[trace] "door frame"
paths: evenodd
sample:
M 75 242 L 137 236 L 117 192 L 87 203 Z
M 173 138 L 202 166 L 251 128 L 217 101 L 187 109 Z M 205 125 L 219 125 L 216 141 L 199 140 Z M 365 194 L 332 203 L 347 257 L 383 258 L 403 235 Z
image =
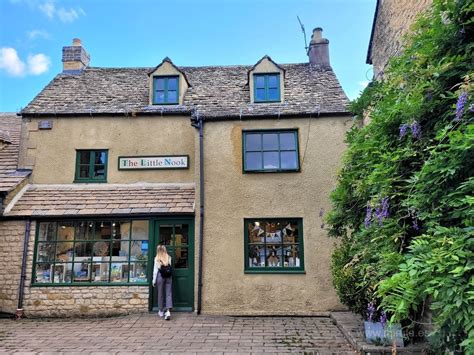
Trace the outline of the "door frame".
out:
M 195 260 L 195 217 L 179 216 L 175 217 L 161 217 L 151 218 L 149 221 L 149 240 L 150 246 L 148 256 L 148 274 L 150 275 L 149 280 L 149 297 L 148 308 L 150 312 L 153 311 L 153 292 L 155 292 L 153 285 L 152 287 L 153 279 L 153 274 L 154 256 L 159 237 L 157 225 L 159 224 L 174 223 L 185 223 L 189 224 L 189 230 L 188 255 L 191 255 L 189 262 L 189 267 L 192 271 L 190 273 L 191 281 L 193 286 L 192 289 L 192 307 L 176 307 L 172 309 L 175 311 L 179 311 L 190 312 L 194 311 L 195 291 L 195 266 L 194 268 Z

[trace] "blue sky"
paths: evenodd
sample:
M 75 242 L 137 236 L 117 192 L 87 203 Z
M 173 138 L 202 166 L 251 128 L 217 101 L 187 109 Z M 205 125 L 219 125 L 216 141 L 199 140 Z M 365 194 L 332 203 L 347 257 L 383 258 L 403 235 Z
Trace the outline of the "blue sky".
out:
M 79 37 L 91 57 L 91 66 L 102 67 L 154 67 L 167 55 L 179 66 L 224 65 L 243 64 L 252 65 L 267 53 L 278 63 L 299 63 L 308 61 L 304 48 L 304 40 L 296 15 L 305 25 L 308 43 L 313 27 L 323 27 L 323 36 L 330 40 L 331 64 L 349 98 L 353 100 L 372 77 L 372 69 L 365 62 L 376 0 L 113 0 L 0 0 L 0 112 L 15 112 L 26 106 L 54 76 L 62 71 L 61 54 L 62 47 L 72 43 L 72 38 Z

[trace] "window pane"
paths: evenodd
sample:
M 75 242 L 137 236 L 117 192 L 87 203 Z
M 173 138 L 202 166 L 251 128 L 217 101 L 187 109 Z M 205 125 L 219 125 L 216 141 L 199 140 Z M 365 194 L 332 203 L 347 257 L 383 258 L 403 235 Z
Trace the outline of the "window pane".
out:
M 111 266 L 111 282 L 128 282 L 128 276 L 129 268 L 127 263 L 112 263 Z
M 178 86 L 178 78 L 169 78 L 168 81 L 168 90 L 172 90 L 176 91 Z
M 278 101 L 279 99 L 279 89 L 275 88 L 272 88 L 268 89 L 268 100 L 274 101 Z
M 51 271 L 52 264 L 48 263 L 42 263 L 36 265 L 36 273 L 35 282 L 38 283 L 48 283 L 52 282 Z
M 82 165 L 80 166 L 80 170 L 79 177 L 82 178 L 88 178 L 90 170 L 89 165 Z
M 104 257 L 110 256 L 110 244 L 109 242 L 101 241 L 99 242 L 95 242 L 93 246 L 93 256 L 97 256 Z
M 79 263 L 74 263 L 73 268 L 73 282 L 89 282 L 90 278 L 91 266 L 89 262 L 83 262 Z
M 255 94 L 255 100 L 258 101 L 264 101 L 265 99 L 265 89 L 256 89 Z
M 267 245 L 266 252 L 266 256 L 267 266 L 270 267 L 278 267 L 282 266 L 281 258 L 282 250 L 281 245 Z
M 296 134 L 294 133 L 281 133 L 280 136 L 280 149 L 283 150 L 296 150 Z
M 263 134 L 263 150 L 278 150 L 278 136 L 279 135 L 271 133 L 273 134 Z
M 290 246 L 284 246 L 284 261 L 283 266 L 286 267 L 300 267 L 300 262 L 299 247 L 296 245 L 292 245 Z
M 146 220 L 134 220 L 132 223 L 132 232 L 131 239 L 138 240 L 148 240 L 149 232 L 149 222 Z
M 103 222 L 104 221 L 100 222 L 96 222 L 97 230 L 97 239 L 102 239 L 107 240 L 111 239 L 112 235 L 111 222 L 107 221 Z
M 164 97 L 165 99 L 164 91 L 156 91 L 155 96 L 155 103 L 164 103 Z
M 264 88 L 265 86 L 265 79 L 263 75 L 258 75 L 260 76 L 255 76 L 255 87 L 258 88 Z
M 263 243 L 265 236 L 265 232 L 261 225 L 260 226 L 260 222 L 257 222 L 253 223 L 248 223 L 248 234 L 249 238 L 248 242 L 251 243 Z
M 249 267 L 265 267 L 265 249 L 264 245 L 251 245 L 249 251 Z
M 74 238 L 74 226 L 73 222 L 62 222 L 59 224 L 58 235 L 58 241 L 68 241 L 72 242 Z
M 91 257 L 92 255 L 92 243 L 88 242 L 77 243 L 77 241 L 74 248 L 75 255 L 75 259 L 77 260 L 79 256 L 79 258 Z
M 56 222 L 52 222 L 50 223 L 46 222 L 42 222 L 39 226 L 39 230 L 38 241 L 52 241 L 56 239 Z
M 55 243 L 46 242 L 42 242 L 37 244 L 37 261 L 40 262 L 52 261 L 54 260 L 55 250 Z
M 155 90 L 159 90 L 163 91 L 164 90 L 164 86 L 165 78 L 155 78 Z
M 268 87 L 271 88 L 278 88 L 279 86 L 279 76 L 277 75 L 269 75 L 268 78 Z
M 283 233 L 283 242 L 286 243 L 299 243 L 298 227 L 296 222 L 292 223 L 288 222 L 284 222 L 285 225 L 282 231 Z
M 131 252 L 130 254 L 131 260 L 136 261 L 140 261 L 142 262 L 147 260 L 148 258 L 148 241 L 132 241 L 131 244 Z
M 87 222 L 81 221 L 83 222 L 76 222 L 75 225 L 75 239 L 78 240 L 85 240 L 89 237 L 91 236 L 88 232 L 89 227 L 87 226 L 89 225 L 88 222 Z
M 174 267 L 177 269 L 187 269 L 188 267 L 188 248 L 176 248 L 174 254 Z
M 147 282 L 147 265 L 146 261 L 141 263 L 130 263 L 130 281 L 131 283 L 140 282 Z
M 261 140 L 261 134 L 247 134 L 249 133 L 245 134 L 245 150 L 248 151 L 258 151 L 262 149 Z
M 105 166 L 103 165 L 95 165 L 94 167 L 94 171 L 93 178 L 104 178 L 105 176 Z
M 186 245 L 188 244 L 188 240 L 189 230 L 188 232 L 189 225 L 187 224 L 182 225 L 180 224 L 176 224 L 175 227 L 175 245 L 177 246 Z
M 279 153 L 277 152 L 266 152 L 263 154 L 264 158 L 264 169 L 278 169 L 279 167 Z
M 79 156 L 79 163 L 82 164 L 89 164 L 90 162 L 90 151 L 80 151 L 78 152 Z
M 262 168 L 262 153 L 246 153 L 245 169 L 248 170 L 261 170 Z
M 56 255 L 55 260 L 58 262 L 70 262 L 72 261 L 73 249 L 73 242 L 61 242 L 56 244 Z
M 160 239 L 160 244 L 169 245 L 173 244 L 172 243 L 173 226 L 171 225 L 161 225 L 160 228 L 160 232 L 159 230 L 161 241 Z
M 53 281 L 55 284 L 60 283 L 70 283 L 72 278 L 72 263 L 66 263 L 64 264 L 57 264 L 51 269 L 52 271 L 52 275 Z
M 95 154 L 95 159 L 94 164 L 98 165 L 99 164 L 105 164 L 106 160 L 106 152 L 104 151 L 96 151 Z
M 168 95 L 167 100 L 168 103 L 174 103 L 178 101 L 177 92 L 178 91 L 168 91 Z
M 109 272 L 109 268 L 110 264 L 108 263 L 96 263 L 92 264 L 92 273 L 91 278 L 93 282 L 108 282 Z
M 281 169 L 296 169 L 298 168 L 296 151 L 289 151 L 285 152 L 281 152 Z

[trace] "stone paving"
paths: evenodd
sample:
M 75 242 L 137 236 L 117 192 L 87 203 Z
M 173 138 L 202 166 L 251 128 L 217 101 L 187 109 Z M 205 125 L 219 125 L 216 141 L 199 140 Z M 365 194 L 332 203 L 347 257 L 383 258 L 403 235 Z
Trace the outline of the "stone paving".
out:
M 272 353 L 352 354 L 353 350 L 342 334 L 329 317 L 236 317 L 197 315 L 186 313 L 174 313 L 171 321 L 162 320 L 155 314 L 146 314 L 132 315 L 110 318 L 68 319 L 26 319 L 19 321 L 0 319 L 0 353 L 70 353 L 111 354 L 144 353 L 148 354 L 165 353 L 237 353 L 241 354 Z

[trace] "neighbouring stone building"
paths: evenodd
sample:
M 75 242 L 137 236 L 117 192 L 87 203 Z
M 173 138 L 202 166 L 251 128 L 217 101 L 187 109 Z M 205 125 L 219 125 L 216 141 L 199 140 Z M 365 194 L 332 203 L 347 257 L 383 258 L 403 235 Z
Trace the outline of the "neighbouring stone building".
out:
M 333 243 L 322 226 L 325 211 L 330 207 L 329 197 L 345 146 L 344 136 L 351 123 L 347 108 L 348 101 L 330 65 L 328 42 L 319 27 L 313 31 L 308 63 L 279 64 L 266 55 L 253 66 L 178 67 L 167 57 L 154 68 L 101 68 L 89 66 L 90 57 L 78 39 L 63 49 L 63 70 L 33 100 L 21 113 L 22 138 L 14 174 L 32 174 L 17 184 L 14 199 L 4 199 L 0 228 L 0 251 L 9 261 L 0 272 L 0 284 L 10 285 L 1 292 L 0 311 L 15 312 L 18 306 L 29 316 L 105 315 L 156 310 L 156 295 L 151 284 L 151 272 L 157 244 L 165 244 L 174 261 L 173 292 L 175 310 L 238 315 L 316 314 L 342 308 L 332 287 L 330 261 Z M 20 285 L 20 270 L 25 272 L 25 285 Z M 30 238 L 23 249 L 24 237 Z
M 410 32 L 410 28 L 417 16 L 431 6 L 433 0 L 377 0 L 370 41 L 366 60 L 367 64 L 373 64 L 374 78 L 379 78 L 382 74 L 390 58 L 399 54 L 403 49 L 403 36 Z

